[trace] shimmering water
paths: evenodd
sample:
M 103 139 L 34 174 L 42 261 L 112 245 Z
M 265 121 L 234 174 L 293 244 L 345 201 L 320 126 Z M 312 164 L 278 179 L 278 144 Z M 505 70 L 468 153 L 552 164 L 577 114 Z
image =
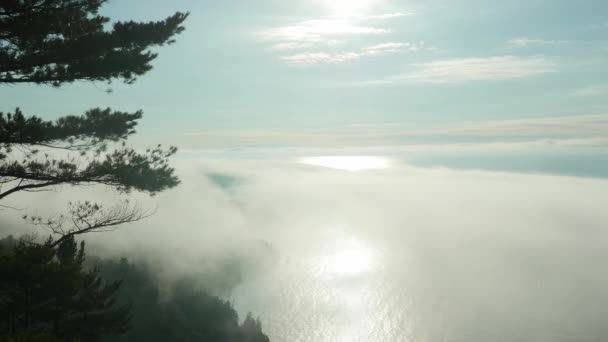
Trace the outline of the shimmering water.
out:
M 367 342 L 421 341 L 488 342 L 504 341 L 539 342 L 608 341 L 608 268 L 603 265 L 608 256 L 608 180 L 598 173 L 589 178 L 544 174 L 512 173 L 510 167 L 498 172 L 448 169 L 445 165 L 435 168 L 421 168 L 401 164 L 397 157 L 341 157 L 287 158 L 274 162 L 261 158 L 243 164 L 235 159 L 209 176 L 225 206 L 210 211 L 242 226 L 239 236 L 246 234 L 265 241 L 276 250 L 277 260 L 274 266 L 245 280 L 233 293 L 232 300 L 241 313 L 252 312 L 260 316 L 265 330 L 275 342 L 315 342 L 334 341 Z M 500 160 L 516 169 L 520 155 Z M 574 163 L 584 168 L 597 163 Z M 560 159 L 559 166 L 572 164 Z
M 429 262 L 423 265 L 410 254 L 406 247 L 393 246 L 393 250 L 385 253 L 380 246 L 364 246 L 357 243 L 337 253 L 321 248 L 321 256 L 305 256 L 285 255 L 273 271 L 240 287 L 234 297 L 239 306 L 260 314 L 273 341 L 331 342 L 379 341 L 605 341 L 608 337 L 608 328 L 604 324 L 608 306 L 606 272 L 600 259 L 595 260 L 582 249 L 578 260 L 571 260 L 569 256 L 544 265 L 538 260 L 527 260 L 525 255 L 514 255 L 511 263 L 498 265 L 494 260 L 479 260 L 474 250 L 463 251 L 464 255 L 442 255 L 441 251 L 428 251 Z M 587 258 L 587 269 L 577 269 L 573 264 Z
M 270 226 L 260 228 L 279 255 L 277 264 L 266 272 L 246 280 L 234 293 L 233 300 L 241 312 L 251 311 L 259 314 L 273 342 L 341 342 L 448 341 L 465 342 L 528 341 L 533 342 L 608 341 L 608 268 L 604 265 L 608 252 L 608 213 L 597 199 L 608 193 L 608 181 L 583 179 L 479 174 L 454 176 L 432 173 L 425 175 L 366 177 L 361 183 L 359 174 L 348 173 L 325 180 L 298 178 L 298 182 L 288 182 L 276 208 L 255 211 Z M 305 210 L 302 202 L 315 203 Z

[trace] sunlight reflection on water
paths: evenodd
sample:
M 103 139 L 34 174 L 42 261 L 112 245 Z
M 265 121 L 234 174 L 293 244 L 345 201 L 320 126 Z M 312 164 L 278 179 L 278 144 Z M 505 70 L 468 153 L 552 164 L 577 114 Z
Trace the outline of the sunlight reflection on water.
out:
M 339 275 L 359 275 L 371 271 L 374 266 L 374 254 L 371 248 L 355 238 L 352 238 L 344 241 L 340 241 L 333 251 L 326 255 L 319 258 L 318 263 L 320 268 L 330 276 Z
M 403 341 L 409 329 L 407 301 L 401 301 L 397 292 L 402 295 L 408 291 L 402 287 L 393 287 L 393 283 L 388 281 L 383 256 L 380 250 L 367 241 L 349 233 L 343 227 L 337 226 L 332 229 L 332 238 L 319 245 L 309 254 L 298 256 L 292 255 L 283 259 L 273 273 L 243 285 L 236 291 L 235 300 L 241 305 L 255 307 L 257 313 L 265 316 L 265 325 L 272 333 L 273 341 L 308 342 L 347 342 L 368 341 L 383 342 Z M 248 294 L 255 293 L 255 298 Z
M 404 172 L 395 163 L 390 172 L 359 172 L 346 175 L 342 172 L 311 172 L 307 167 L 290 169 L 286 182 L 273 183 L 281 192 L 267 210 L 260 210 L 259 202 L 268 201 L 268 191 L 255 198 L 254 213 L 266 218 L 263 225 L 256 226 L 275 249 L 279 257 L 275 267 L 244 280 L 231 297 L 242 316 L 250 311 L 261 317 L 264 329 L 274 342 L 392 342 L 396 341 L 445 342 L 525 341 L 534 342 L 608 341 L 608 331 L 604 322 L 608 312 L 608 271 L 600 264 L 608 245 L 605 205 L 597 198 L 604 198 L 608 187 L 606 181 L 452 171 Z M 325 167 L 336 167 L 335 159 L 321 159 Z M 354 169 L 340 164 L 341 169 Z

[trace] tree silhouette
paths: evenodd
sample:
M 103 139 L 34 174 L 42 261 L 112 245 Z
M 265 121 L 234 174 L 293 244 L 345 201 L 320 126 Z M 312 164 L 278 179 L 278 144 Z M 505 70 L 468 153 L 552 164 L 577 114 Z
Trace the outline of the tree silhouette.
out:
M 130 84 L 152 68 L 151 63 L 157 56 L 150 48 L 172 43 L 175 36 L 184 30 L 182 24 L 189 14 L 177 12 L 163 20 L 143 23 L 131 21 L 110 23 L 110 19 L 99 14 L 98 10 L 108 0 L 0 0 L 0 84 L 34 83 L 56 86 L 77 81 L 110 81 L 117 79 Z M 179 182 L 167 160 L 178 150 L 174 147 L 164 148 L 159 145 L 141 152 L 126 146 L 126 140 L 134 133 L 138 121 L 142 116 L 142 110 L 131 113 L 95 108 L 80 115 L 68 115 L 53 121 L 44 120 L 35 115 L 27 115 L 18 109 L 11 113 L 0 113 L 0 206 L 7 207 L 6 198 L 18 192 L 32 192 L 53 189 L 61 185 L 75 186 L 96 184 L 108 186 L 120 192 L 135 190 L 153 194 L 176 186 Z M 69 232 L 64 238 L 138 220 L 146 216 L 137 208 L 128 206 L 118 209 L 102 210 L 98 205 L 85 202 L 73 207 L 70 215 L 79 217 L 80 226 L 76 224 L 70 229 L 56 229 L 52 233 Z M 68 152 L 68 156 L 58 157 L 57 151 Z
M 0 184 L 4 185 L 15 184 L 7 190 L 0 190 L 0 200 L 16 192 L 39 189 L 64 184 L 76 185 L 83 184 L 101 184 L 110 186 L 122 191 L 129 191 L 133 189 L 154 193 L 173 187 L 179 183 L 172 168 L 167 165 L 168 158 L 176 152 L 175 146 L 164 150 L 159 146 L 141 153 L 131 148 L 123 147 L 107 153 L 107 142 L 125 141 L 134 131 L 137 119 L 141 118 L 141 111 L 131 114 L 107 110 L 94 109 L 81 116 L 65 116 L 54 122 L 44 121 L 35 116 L 26 118 L 18 108 L 14 114 L 5 114 L 0 112 L 0 172 Z M 51 150 L 61 149 L 71 151 L 78 151 L 77 155 L 67 159 L 54 158 L 50 153 L 41 153 L 40 148 Z M 12 154 L 22 158 L 10 158 Z
M 99 265 L 103 278 L 121 280 L 122 284 L 119 294 L 119 302 L 130 303 L 133 312 L 132 329 L 121 335 L 111 336 L 105 339 L 106 342 L 141 341 L 151 342 L 178 341 L 201 342 L 207 341 L 222 342 L 268 342 L 269 338 L 264 334 L 260 320 L 248 314 L 242 324 L 239 324 L 239 317 L 231 303 L 201 290 L 200 285 L 195 277 L 179 278 L 169 285 L 160 286 L 159 277 L 154 268 L 145 265 L 129 263 L 125 258 L 120 261 L 101 260 Z M 171 296 L 161 295 L 168 290 Z
M 104 336 L 125 333 L 130 327 L 130 306 L 126 304 L 117 305 L 116 296 L 122 282 L 118 281 L 108 283 L 104 282 L 97 269 L 89 270 L 84 269 L 85 255 L 84 241 L 79 248 L 73 237 L 65 239 L 55 248 L 51 247 L 52 239 L 41 245 L 22 240 L 15 245 L 12 250 L 0 256 L 0 310 L 0 337 L 7 338 L 28 340 L 73 341 L 95 341 Z
M 55 86 L 79 80 L 100 81 L 109 81 L 113 79 L 122 79 L 129 84 L 152 68 L 150 63 L 157 55 L 148 49 L 153 46 L 159 46 L 173 42 L 172 38 L 185 28 L 181 25 L 188 15 L 179 12 L 161 21 L 141 23 L 131 21 L 114 23 L 108 31 L 109 18 L 99 15 L 98 10 L 108 0 L 5 0 L 0 2 L 0 83 L 26 83 L 51 84 Z

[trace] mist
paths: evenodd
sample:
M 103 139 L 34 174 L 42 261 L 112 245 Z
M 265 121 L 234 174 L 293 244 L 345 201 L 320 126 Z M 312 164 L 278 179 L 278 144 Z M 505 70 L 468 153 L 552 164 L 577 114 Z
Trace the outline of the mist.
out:
M 210 159 L 203 156 L 175 161 L 183 186 L 151 198 L 131 194 L 145 207 L 156 208 L 155 216 L 108 234 L 86 236 L 93 254 L 109 257 L 127 256 L 133 260 L 144 260 L 159 270 L 161 283 L 169 283 L 184 276 L 198 275 L 205 287 L 232 300 L 240 312 L 254 311 L 260 316 L 271 339 L 278 341 L 478 341 L 516 339 L 543 341 L 601 340 L 608 336 L 603 320 L 608 311 L 608 273 L 601 263 L 608 247 L 607 216 L 604 200 L 608 194 L 608 180 L 548 175 L 416 167 L 392 160 L 389 168 L 354 172 L 301 164 L 291 159 Z M 45 211 L 59 211 L 69 198 L 85 198 L 78 194 L 91 188 L 39 194 L 40 203 L 52 203 Z M 100 188 L 93 200 L 110 201 L 118 195 Z M 237 278 L 225 268 L 236 262 L 240 271 Z M 15 206 L 41 206 L 17 200 Z M 24 229 L 15 221 L 12 226 Z

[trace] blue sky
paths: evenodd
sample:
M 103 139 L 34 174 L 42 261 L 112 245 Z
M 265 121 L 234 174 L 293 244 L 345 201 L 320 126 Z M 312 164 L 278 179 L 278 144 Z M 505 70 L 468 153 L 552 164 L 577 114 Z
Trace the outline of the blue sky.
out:
M 578 2 L 549 0 L 503 1 L 457 0 L 406 1 L 389 0 L 191 1 L 130 1 L 109 1 L 103 12 L 116 20 L 127 19 L 144 20 L 159 19 L 177 10 L 192 12 L 185 31 L 174 45 L 161 48 L 154 70 L 130 86 L 114 82 L 111 95 L 105 92 L 106 84 L 78 83 L 57 89 L 44 86 L 4 86 L 0 94 L 1 110 L 8 111 L 18 106 L 28 113 L 50 118 L 82 112 L 90 107 L 107 106 L 121 110 L 144 109 L 145 115 L 139 130 L 141 139 L 159 139 L 190 148 L 284 145 L 391 145 L 404 143 L 485 142 L 536 141 L 540 140 L 585 142 L 596 147 L 606 147 L 604 137 L 608 127 L 608 39 L 608 2 L 600 0 Z

